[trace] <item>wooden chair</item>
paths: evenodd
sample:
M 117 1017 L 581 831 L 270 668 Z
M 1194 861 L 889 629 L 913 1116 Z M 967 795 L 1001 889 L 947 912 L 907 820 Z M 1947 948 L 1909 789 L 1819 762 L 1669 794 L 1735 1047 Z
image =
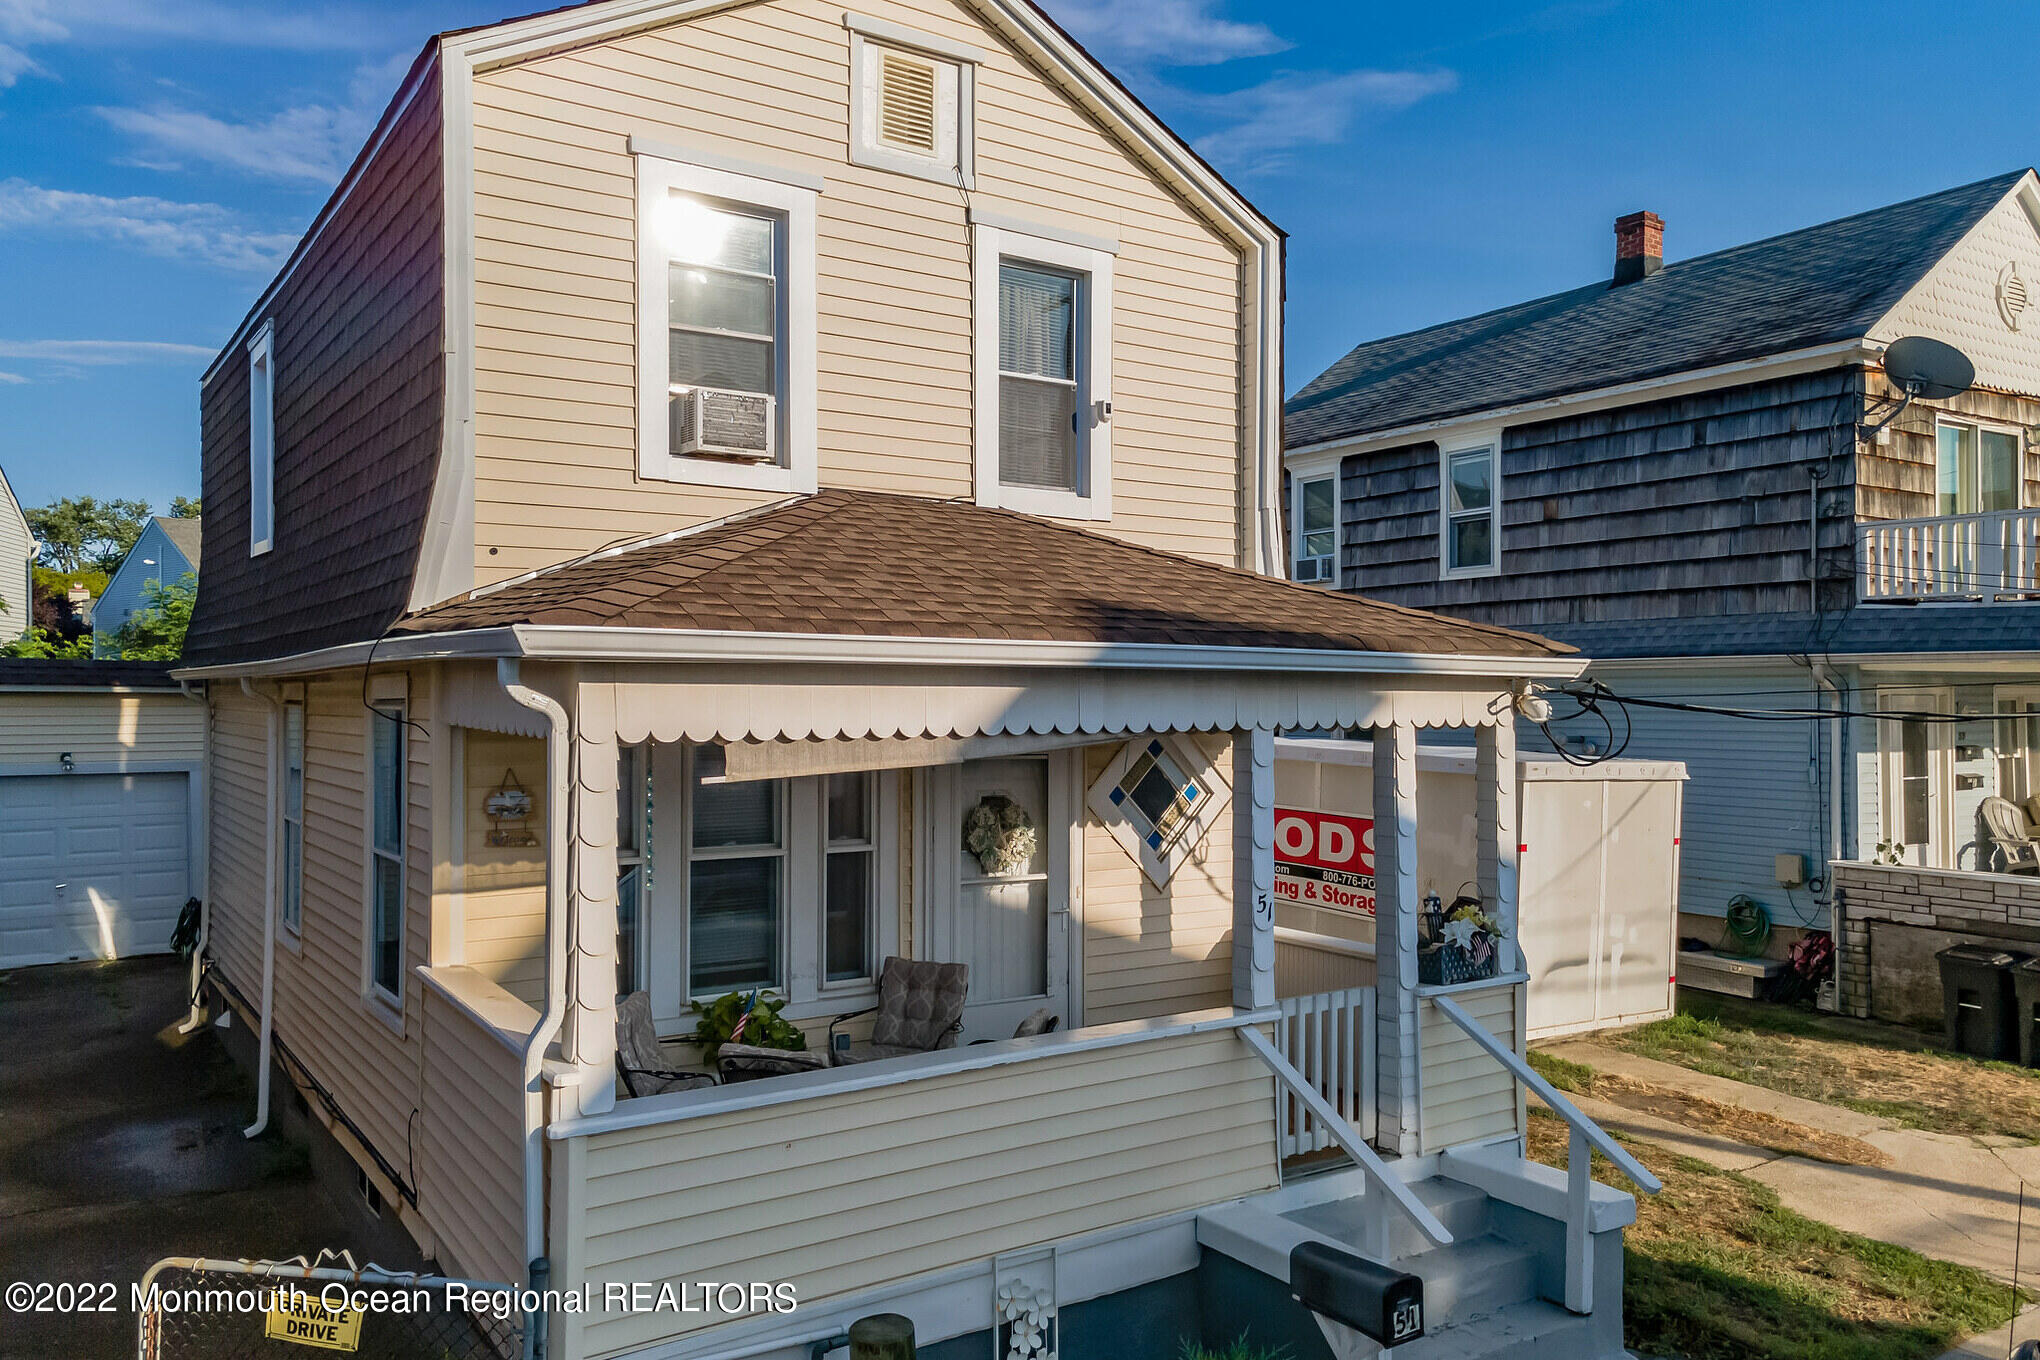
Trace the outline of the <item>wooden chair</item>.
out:
M 831 1022 L 829 1033 L 829 1061 L 840 1066 L 954 1047 L 961 1029 L 969 972 L 969 965 L 904 959 L 893 955 L 883 962 L 879 1005 L 842 1015 Z M 837 1028 L 849 1019 L 876 1011 L 870 1042 L 838 1046 Z
M 2000 797 L 1987 797 L 1981 803 L 1979 812 L 1992 847 L 1993 866 L 2002 872 L 2040 875 L 2040 839 L 2036 839 L 2019 805 Z
M 626 1095 L 635 1098 L 717 1084 L 715 1076 L 704 1070 L 679 1067 L 666 1051 L 669 1045 L 688 1042 L 681 1039 L 661 1041 L 656 1033 L 647 992 L 637 991 L 625 997 L 618 1005 L 616 1031 L 618 1073 Z

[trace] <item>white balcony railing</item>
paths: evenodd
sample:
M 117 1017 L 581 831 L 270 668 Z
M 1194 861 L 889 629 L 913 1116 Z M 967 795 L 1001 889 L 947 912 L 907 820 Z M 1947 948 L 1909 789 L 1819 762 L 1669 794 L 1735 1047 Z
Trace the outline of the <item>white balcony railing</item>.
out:
M 1985 603 L 2040 596 L 2040 509 L 1867 522 L 1857 525 L 1858 591 L 1861 600 L 1979 600 Z

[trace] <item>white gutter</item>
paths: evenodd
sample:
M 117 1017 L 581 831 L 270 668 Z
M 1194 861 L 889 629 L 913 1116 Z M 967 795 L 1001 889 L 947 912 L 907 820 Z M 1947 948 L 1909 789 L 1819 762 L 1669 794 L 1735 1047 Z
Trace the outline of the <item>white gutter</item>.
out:
M 1841 947 L 1841 908 L 1831 879 L 1832 865 L 1843 857 L 1842 799 L 1845 786 L 1843 768 L 1845 719 L 1839 715 L 1847 706 L 1839 688 L 1832 680 L 1827 665 L 1821 661 L 1811 661 L 1811 671 L 1816 683 L 1833 695 L 1837 712 L 1830 729 L 1829 790 L 1829 855 L 1821 875 L 1828 894 L 1830 936 L 1834 944 L 1833 959 L 1836 1011 L 1843 1015 L 1842 987 L 1845 952 Z
M 263 700 L 268 709 L 265 746 L 266 786 L 264 905 L 264 935 L 258 1068 L 257 1114 L 254 1122 L 242 1131 L 244 1138 L 256 1138 L 267 1128 L 270 1108 L 270 1070 L 272 1059 L 273 1000 L 278 874 L 277 828 L 279 823 L 277 756 L 283 708 L 274 696 L 258 692 L 250 680 L 243 678 L 240 683 L 245 695 Z
M 1698 390 L 1830 367 L 1839 363 L 1874 362 L 1882 355 L 1883 345 L 1864 338 L 1841 342 L 1503 406 L 1426 420 L 1386 429 L 1294 446 L 1286 451 L 1284 464 L 1293 468 L 1299 460 L 1320 454 L 1355 454 L 1433 439 L 1456 429 L 1486 426 L 1501 422 L 1528 423 L 1624 404 L 1643 398 L 1677 395 L 1681 389 Z
M 258 662 L 192 668 L 176 674 L 189 679 L 302 674 L 365 664 L 372 647 L 376 661 L 518 658 L 630 662 L 667 662 L 863 664 L 1082 669 L 1141 669 L 1210 672 L 1276 672 L 1502 678 L 1577 678 L 1590 659 L 1580 654 L 1513 656 L 1350 651 L 1271 647 L 1227 647 L 963 638 L 772 633 L 743 630 L 632 629 L 615 627 L 514 625 L 439 634 L 402 635 Z
M 543 715 L 548 720 L 546 832 L 547 848 L 545 1008 L 524 1043 L 520 1057 L 523 1082 L 524 1202 L 525 1254 L 528 1265 L 546 1256 L 544 1184 L 544 1054 L 562 1025 L 566 1008 L 565 959 L 567 936 L 566 868 L 568 851 L 568 718 L 559 702 L 520 683 L 519 661 L 507 658 L 497 661 L 497 680 L 510 700 Z

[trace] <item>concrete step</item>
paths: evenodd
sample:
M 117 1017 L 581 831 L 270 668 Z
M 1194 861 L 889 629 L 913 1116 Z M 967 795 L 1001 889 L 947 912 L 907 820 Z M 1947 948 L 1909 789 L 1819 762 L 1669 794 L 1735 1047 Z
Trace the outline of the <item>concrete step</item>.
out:
M 1538 1257 L 1534 1249 L 1489 1235 L 1461 1239 L 1411 1258 L 1395 1261 L 1394 1266 L 1423 1278 L 1425 1313 L 1442 1327 L 1536 1298 Z
M 1456 1241 L 1484 1234 L 1488 1227 L 1488 1196 L 1477 1188 L 1441 1177 L 1412 1183 L 1409 1189 L 1437 1216 Z M 1316 1233 L 1344 1242 L 1367 1254 L 1365 1228 L 1368 1214 L 1379 1212 L 1366 1196 L 1312 1203 L 1284 1211 L 1282 1216 Z M 1391 1206 L 1385 1210 L 1390 1215 L 1389 1250 L 1392 1259 L 1409 1259 L 1436 1248 L 1406 1216 Z
M 1418 1340 L 1392 1349 L 1393 1360 L 1631 1360 L 1619 1346 L 1596 1341 L 1592 1318 L 1574 1315 L 1561 1307 L 1539 1300 L 1528 1300 L 1441 1326 Z

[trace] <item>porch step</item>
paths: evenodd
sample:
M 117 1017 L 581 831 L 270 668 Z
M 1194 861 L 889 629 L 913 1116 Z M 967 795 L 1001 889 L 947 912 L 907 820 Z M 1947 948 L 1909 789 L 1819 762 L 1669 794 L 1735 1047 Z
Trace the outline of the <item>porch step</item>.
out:
M 1453 1322 L 1391 1352 L 1395 1360 L 1632 1360 L 1627 1352 L 1597 1339 L 1592 1318 L 1575 1315 L 1554 1304 L 1534 1299 L 1511 1304 L 1494 1312 Z
M 1436 1177 L 1411 1184 L 1410 1189 L 1439 1219 L 1458 1243 L 1488 1232 L 1488 1196 L 1478 1188 L 1446 1178 Z M 1363 1240 L 1357 1236 L 1359 1204 L 1350 1200 L 1338 1200 L 1303 1206 L 1286 1212 L 1283 1217 L 1325 1235 L 1359 1247 Z M 1390 1223 L 1389 1246 L 1393 1259 L 1403 1262 L 1437 1249 L 1407 1217 L 1395 1212 Z

